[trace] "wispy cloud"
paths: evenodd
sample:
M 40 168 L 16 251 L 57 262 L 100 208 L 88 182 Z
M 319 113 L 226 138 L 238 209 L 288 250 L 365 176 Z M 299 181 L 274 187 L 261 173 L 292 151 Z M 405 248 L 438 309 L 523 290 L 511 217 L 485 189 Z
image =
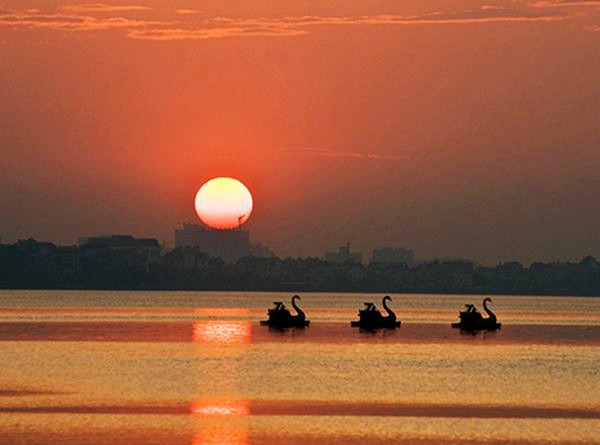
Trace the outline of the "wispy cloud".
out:
M 178 14 L 189 15 L 198 14 L 202 11 L 198 10 L 192 9 L 177 9 L 176 12 Z
M 563 10 L 567 8 L 577 8 L 576 11 L 578 11 L 577 16 L 590 18 L 598 15 L 597 11 L 600 11 L 600 0 L 539 0 L 529 3 L 529 6 L 536 8 L 562 8 Z M 600 25 L 589 25 L 582 28 L 584 31 L 593 32 L 600 32 Z
M 297 16 L 278 18 L 262 18 L 238 19 L 223 17 L 214 18 L 214 22 L 225 24 L 233 24 L 239 26 L 265 26 L 269 25 L 287 27 L 300 27 L 334 25 L 391 25 L 398 24 L 402 25 L 421 24 L 451 24 L 509 22 L 552 21 L 561 20 L 567 17 L 565 13 L 553 11 L 547 12 L 532 11 L 526 12 L 513 9 L 485 6 L 478 9 L 464 11 L 444 12 L 436 12 L 420 15 L 407 16 L 403 15 L 381 15 L 346 17 L 316 16 Z
M 138 27 L 145 27 L 160 26 L 164 22 L 145 20 L 136 20 L 123 17 L 115 17 L 99 18 L 83 15 L 60 13 L 43 14 L 36 10 L 27 10 L 25 11 L 0 11 L 0 26 L 20 27 L 34 29 L 48 29 L 66 31 L 91 31 L 117 29 L 124 29 L 129 31 Z
M 146 30 L 138 29 L 128 34 L 133 38 L 164 41 L 173 40 L 199 40 L 217 38 L 249 36 L 272 36 L 293 37 L 308 34 L 311 27 L 322 26 L 356 26 L 365 25 L 369 26 L 459 24 L 517 22 L 538 22 L 562 20 L 568 17 L 566 13 L 554 11 L 532 11 L 526 12 L 510 9 L 491 7 L 483 7 L 479 9 L 456 12 L 436 12 L 428 14 L 411 16 L 397 15 L 382 15 L 347 17 L 293 16 L 277 18 L 268 18 L 262 17 L 245 19 L 225 17 L 218 17 L 208 20 L 202 28 L 167 28 Z
M 128 32 L 128 37 L 136 39 L 159 41 L 196 40 L 202 40 L 228 38 L 235 37 L 292 37 L 307 34 L 307 31 L 302 29 L 290 29 L 275 27 L 223 26 L 225 27 L 204 27 L 192 29 L 178 28 L 171 28 L 167 27 L 163 28 L 133 29 Z
M 430 25 L 538 22 L 546 22 L 567 19 L 569 15 L 561 11 L 533 10 L 524 11 L 487 6 L 474 10 L 451 12 L 437 12 L 421 15 L 381 15 L 346 17 L 342 16 L 292 16 L 276 18 L 243 18 L 217 17 L 204 20 L 200 26 L 191 26 L 181 22 L 176 23 L 158 20 L 138 20 L 122 17 L 95 17 L 88 15 L 95 12 L 130 11 L 146 7 L 128 6 L 108 6 L 101 3 L 92 3 L 71 6 L 54 13 L 44 13 L 38 10 L 0 11 L 0 26 L 53 29 L 65 31 L 83 31 L 117 29 L 124 29 L 129 38 L 158 41 L 197 40 L 218 39 L 236 37 L 294 37 L 308 34 L 311 28 L 329 26 L 399 26 Z M 184 15 L 192 11 L 186 9 Z
M 570 7 L 593 6 L 600 7 L 600 0 L 540 0 L 528 4 L 533 7 L 543 8 L 558 7 Z
M 96 12 L 115 12 L 138 11 L 147 11 L 153 9 L 147 6 L 137 5 L 109 5 L 101 3 L 86 3 L 84 4 L 79 4 L 69 5 L 61 7 L 61 10 L 72 12 L 81 12 L 85 13 Z
M 309 147 L 294 147 L 292 148 L 285 148 L 272 150 L 268 153 L 273 154 L 290 154 L 336 158 L 364 159 L 373 160 L 383 160 L 406 161 L 410 160 L 410 157 L 406 156 L 391 154 L 382 154 L 369 152 L 353 151 L 340 151 L 327 148 Z

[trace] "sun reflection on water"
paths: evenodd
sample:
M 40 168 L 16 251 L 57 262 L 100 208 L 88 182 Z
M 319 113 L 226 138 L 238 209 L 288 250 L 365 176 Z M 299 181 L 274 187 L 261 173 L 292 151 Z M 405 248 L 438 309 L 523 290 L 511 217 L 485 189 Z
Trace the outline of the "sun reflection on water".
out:
M 199 424 L 191 445 L 206 445 L 210 444 L 233 445 L 248 445 L 250 441 L 248 436 L 247 425 L 241 420 L 250 414 L 250 408 L 247 401 L 236 399 L 234 395 L 232 399 L 220 400 L 202 400 L 193 402 L 190 407 L 190 414 L 199 420 Z M 246 344 L 250 343 L 252 338 L 252 326 L 251 322 L 226 321 L 195 321 L 192 330 L 193 342 L 200 344 L 227 345 Z M 224 389 L 232 395 L 236 392 L 236 382 L 239 377 L 239 371 L 234 366 L 221 369 L 222 373 L 213 374 L 211 383 L 225 385 Z M 242 353 L 241 349 L 235 348 L 235 356 Z
M 194 402 L 191 407 L 191 411 L 192 415 L 201 416 L 244 416 L 249 415 L 250 411 L 248 403 L 242 400 L 238 400 L 236 401 L 228 401 L 208 402 L 204 401 L 200 402 Z
M 233 445 L 245 445 L 250 443 L 246 426 L 243 422 L 240 422 L 240 417 L 249 416 L 250 410 L 248 403 L 242 400 L 231 400 L 229 401 L 200 401 L 192 403 L 190 410 L 192 416 L 201 418 L 208 421 L 199 428 L 194 437 L 191 445 L 205 445 L 210 444 Z M 234 424 L 226 420 L 230 419 L 237 418 Z
M 243 344 L 250 343 L 252 335 L 252 327 L 250 322 L 210 322 L 198 321 L 193 323 L 193 342 L 198 343 L 238 344 Z
M 196 434 L 192 441 L 191 445 L 248 445 L 250 442 L 247 433 L 242 431 L 231 431 L 224 427 L 220 427 L 211 425 Z

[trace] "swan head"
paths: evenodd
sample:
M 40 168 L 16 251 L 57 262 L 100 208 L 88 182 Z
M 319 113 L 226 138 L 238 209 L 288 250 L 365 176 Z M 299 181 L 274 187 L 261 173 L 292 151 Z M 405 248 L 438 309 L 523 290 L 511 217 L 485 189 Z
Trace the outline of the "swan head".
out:
M 493 303 L 492 299 L 490 297 L 486 297 L 483 301 L 484 303 L 489 302 L 489 303 Z
M 384 296 L 383 301 L 392 301 L 392 299 L 389 295 L 385 295 L 387 296 Z
M 292 298 L 292 300 L 296 300 L 295 299 L 301 300 L 301 297 L 298 295 L 294 295 Z

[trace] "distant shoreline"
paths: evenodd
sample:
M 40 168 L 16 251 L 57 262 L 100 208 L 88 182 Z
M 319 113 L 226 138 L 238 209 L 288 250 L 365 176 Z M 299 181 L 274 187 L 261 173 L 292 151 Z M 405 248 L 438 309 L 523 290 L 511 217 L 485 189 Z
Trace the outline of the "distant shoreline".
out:
M 32 287 L 26 288 L 14 288 L 0 287 L 0 292 L 5 291 L 48 291 L 71 292 L 147 292 L 151 293 L 170 292 L 210 292 L 245 293 L 249 292 L 258 293 L 280 294 L 284 293 L 321 294 L 331 293 L 340 294 L 382 294 L 405 295 L 437 296 L 441 295 L 450 296 L 488 295 L 495 296 L 520 297 L 549 297 L 600 298 L 600 295 L 594 294 L 552 293 L 493 292 L 487 291 L 467 291 L 463 292 L 449 291 L 427 291 L 423 290 L 407 291 L 388 291 L 357 289 L 357 290 L 314 289 L 310 290 L 286 289 L 273 289 L 223 288 L 201 289 L 163 288 L 159 289 L 155 288 L 148 289 L 138 288 L 50 288 L 36 288 Z
M 149 250 L 142 239 L 143 247 L 91 248 L 86 244 L 81 247 L 65 247 L 26 239 L 13 245 L 0 245 L 0 289 L 149 290 L 316 292 L 416 293 L 478 295 L 517 295 L 600 296 L 600 262 L 590 255 L 577 262 L 536 262 L 526 266 L 518 262 L 507 262 L 488 267 L 464 260 L 436 260 L 411 264 L 400 262 L 372 262 L 365 264 L 351 260 L 342 262 L 311 258 L 290 258 L 246 256 L 232 262 L 210 256 L 193 248 L 178 248 L 162 255 L 157 245 Z

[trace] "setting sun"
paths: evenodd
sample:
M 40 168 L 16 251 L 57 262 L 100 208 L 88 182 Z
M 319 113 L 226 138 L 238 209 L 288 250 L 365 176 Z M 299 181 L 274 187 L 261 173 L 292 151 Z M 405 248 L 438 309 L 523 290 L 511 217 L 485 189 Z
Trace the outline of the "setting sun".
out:
M 251 194 L 247 187 L 237 179 L 224 177 L 220 177 L 209 180 L 199 190 L 195 199 L 195 209 L 197 214 L 204 224 L 215 229 L 225 230 L 235 228 L 247 221 L 251 214 L 253 209 L 253 199 Z

